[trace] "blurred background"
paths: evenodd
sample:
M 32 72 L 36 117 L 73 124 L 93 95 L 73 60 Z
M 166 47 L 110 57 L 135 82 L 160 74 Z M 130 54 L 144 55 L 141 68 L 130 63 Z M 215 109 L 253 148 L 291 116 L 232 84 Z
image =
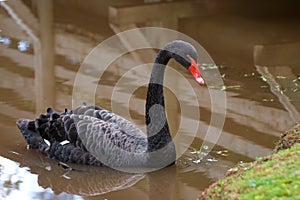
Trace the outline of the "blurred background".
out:
M 34 199 L 195 199 L 204 188 L 225 175 L 226 171 L 240 162 L 251 161 L 257 157 L 271 153 L 275 143 L 282 132 L 300 120 L 300 56 L 300 17 L 296 1 L 259 1 L 243 2 L 236 0 L 223 1 L 219 0 L 167 0 L 163 1 L 157 0 L 85 0 L 0 0 L 0 135 L 0 198 L 7 199 L 23 198 Z M 193 84 L 194 90 L 198 91 L 199 107 L 188 97 L 183 99 L 189 110 L 200 110 L 200 118 L 187 115 L 182 117 L 192 122 L 200 122 L 196 137 L 187 131 L 179 128 L 181 111 L 178 97 L 166 89 L 167 111 L 173 136 L 177 133 L 186 136 L 180 143 L 188 149 L 178 160 L 176 166 L 148 174 L 128 174 L 106 169 L 74 165 L 82 171 L 67 173 L 57 165 L 57 162 L 26 148 L 26 144 L 14 123 L 19 118 L 34 118 L 49 106 L 61 110 L 72 107 L 72 93 L 74 80 L 80 65 L 93 48 L 106 39 L 125 30 L 147 26 L 169 28 L 188 35 L 204 47 L 218 67 L 225 85 L 214 90 L 225 91 L 227 96 L 227 106 L 225 124 L 217 145 L 212 150 L 208 146 L 199 151 L 211 119 L 211 104 L 208 88 Z M 141 86 L 133 93 L 128 105 L 111 98 L 112 92 L 117 81 L 132 67 L 153 62 L 157 50 L 145 49 L 123 55 L 110 65 L 109 70 L 105 72 L 98 83 L 96 104 L 111 110 L 111 101 L 116 101 L 122 109 L 130 109 L 130 114 L 136 124 L 143 127 L 144 123 L 144 105 L 147 86 Z M 93 58 L 85 75 L 93 81 L 99 80 L 94 75 L 94 68 L 102 64 L 100 59 Z M 128 86 L 140 77 L 132 73 L 127 80 Z M 185 95 L 181 82 L 175 80 L 173 84 Z M 146 43 L 150 35 L 141 34 L 138 39 Z M 120 44 L 129 48 L 132 41 L 120 41 Z M 115 54 L 116 50 L 107 47 L 107 55 Z M 199 159 L 203 151 L 209 152 L 205 159 Z M 182 72 L 187 79 L 192 79 L 186 72 Z M 128 95 L 125 84 L 122 92 Z M 176 62 L 170 64 L 177 69 Z M 157 38 L 158 43 L 165 40 Z M 188 140 L 194 141 L 189 145 Z

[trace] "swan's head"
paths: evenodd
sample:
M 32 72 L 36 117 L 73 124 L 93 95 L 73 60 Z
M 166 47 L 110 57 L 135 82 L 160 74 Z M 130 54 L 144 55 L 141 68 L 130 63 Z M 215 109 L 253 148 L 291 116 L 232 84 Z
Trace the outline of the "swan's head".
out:
M 179 40 L 175 40 L 175 41 L 168 43 L 163 49 L 169 52 L 170 53 L 172 58 L 173 58 L 184 67 L 189 70 L 198 84 L 202 85 L 204 84 L 204 80 L 202 77 L 198 67 L 197 60 L 198 58 L 197 51 L 194 46 L 193 47 L 190 43 Z

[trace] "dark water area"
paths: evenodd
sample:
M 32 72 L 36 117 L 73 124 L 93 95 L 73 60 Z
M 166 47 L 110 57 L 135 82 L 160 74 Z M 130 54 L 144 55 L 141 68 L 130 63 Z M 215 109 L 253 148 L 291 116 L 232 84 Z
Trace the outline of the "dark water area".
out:
M 227 170 L 239 163 L 251 161 L 257 157 L 271 153 L 281 132 L 289 128 L 300 120 L 300 17 L 293 3 L 281 1 L 254 2 L 250 5 L 234 1 L 224 3 L 220 1 L 96 1 L 54 0 L 42 1 L 28 0 L 18 1 L 0 1 L 0 189 L 0 199 L 194 199 L 211 183 L 225 176 Z M 153 62 L 157 49 L 142 49 L 128 52 L 116 57 L 103 73 L 100 80 L 94 68 L 105 62 L 99 58 L 119 55 L 118 51 L 109 46 L 91 51 L 97 46 L 116 34 L 123 31 L 142 27 L 162 27 L 178 31 L 188 36 L 203 47 L 217 66 L 224 85 L 197 86 L 188 73 L 180 69 L 175 62 L 169 63 L 175 70 L 182 73 L 184 78 L 167 77 L 165 95 L 168 118 L 173 137 L 179 138 L 176 145 L 179 156 L 176 165 L 156 172 L 141 174 L 132 174 L 109 169 L 70 164 L 76 170 L 68 172 L 58 165 L 58 162 L 27 148 L 25 142 L 16 126 L 16 120 L 20 118 L 35 118 L 49 106 L 61 110 L 72 107 L 74 100 L 74 85 L 82 63 L 87 65 L 82 77 L 89 83 L 97 84 L 95 99 L 96 104 L 129 118 L 144 131 L 144 108 L 147 85 L 151 65 L 144 71 L 134 67 Z M 137 40 L 145 44 L 151 40 L 152 35 L 145 35 L 141 32 L 134 37 L 120 38 L 118 41 L 122 47 L 130 49 L 133 42 Z M 218 105 L 212 106 L 211 96 L 214 91 L 226 94 L 226 113 Z M 211 145 L 212 140 L 206 135 L 209 129 L 212 133 L 222 130 L 215 145 Z M 87 87 L 81 97 L 89 102 L 92 89 Z M 224 127 L 214 127 L 213 115 L 217 121 L 225 117 Z M 196 96 L 196 101 L 189 89 L 185 88 L 183 79 L 188 80 Z M 155 38 L 159 44 L 173 36 L 162 35 Z M 98 57 L 92 55 L 103 49 L 105 53 Z M 199 125 L 196 129 L 192 128 L 195 124 Z

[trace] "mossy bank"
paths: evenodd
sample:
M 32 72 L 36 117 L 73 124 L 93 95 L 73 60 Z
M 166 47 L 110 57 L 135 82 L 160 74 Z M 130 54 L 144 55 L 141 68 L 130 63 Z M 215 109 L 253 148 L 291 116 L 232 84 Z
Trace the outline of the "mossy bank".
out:
M 251 200 L 258 199 L 300 199 L 300 123 L 291 129 L 282 134 L 280 139 L 274 150 L 274 154 L 256 159 L 254 162 L 241 164 L 236 167 L 229 170 L 226 177 L 213 184 L 200 195 L 199 200 L 208 199 L 247 199 Z

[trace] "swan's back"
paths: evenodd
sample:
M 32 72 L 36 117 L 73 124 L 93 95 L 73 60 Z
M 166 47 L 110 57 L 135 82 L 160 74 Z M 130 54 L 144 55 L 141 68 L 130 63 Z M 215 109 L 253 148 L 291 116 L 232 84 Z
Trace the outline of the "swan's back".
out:
M 46 114 L 40 115 L 36 120 L 20 119 L 17 123 L 19 128 L 28 144 L 29 148 L 37 149 L 52 158 L 67 162 L 79 163 L 99 166 L 104 165 L 108 165 L 112 167 L 123 167 L 140 166 L 144 165 L 147 159 L 146 155 L 147 149 L 147 139 L 144 133 L 127 120 L 100 107 L 88 106 L 83 105 L 71 111 L 67 111 L 60 113 L 56 112 L 52 109 L 48 109 Z

